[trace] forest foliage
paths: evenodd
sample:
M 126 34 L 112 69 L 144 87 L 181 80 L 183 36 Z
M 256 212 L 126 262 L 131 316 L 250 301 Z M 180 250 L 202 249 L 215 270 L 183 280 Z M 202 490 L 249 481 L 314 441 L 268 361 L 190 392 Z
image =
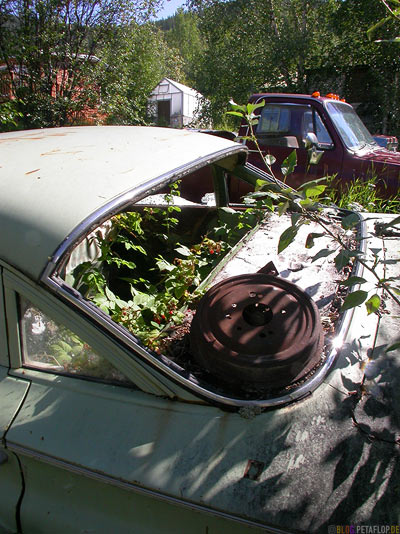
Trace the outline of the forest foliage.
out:
M 28 128 L 63 125 L 80 119 L 82 110 L 99 106 L 97 121 L 121 124 L 148 124 L 147 99 L 151 91 L 164 76 L 194 88 L 204 96 L 206 118 L 216 126 L 234 127 L 225 114 L 230 99 L 244 103 L 253 92 L 335 92 L 358 106 L 357 110 L 372 132 L 399 135 L 400 94 L 400 65 L 397 42 L 398 19 L 388 14 L 380 0 L 221 0 L 190 0 L 172 17 L 157 22 L 155 15 L 164 0 L 0 0 L 0 64 L 5 72 L 13 73 L 13 92 L 16 98 L 10 103 L 0 105 L 0 117 L 4 129 L 19 127 Z M 367 33 L 370 28 L 378 35 L 377 42 Z

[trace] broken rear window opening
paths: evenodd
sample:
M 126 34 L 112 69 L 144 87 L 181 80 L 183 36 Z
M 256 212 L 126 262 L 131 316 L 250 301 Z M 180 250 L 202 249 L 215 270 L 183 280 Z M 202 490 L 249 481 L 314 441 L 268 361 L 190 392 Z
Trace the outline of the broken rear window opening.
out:
M 244 204 L 224 207 L 189 201 L 181 197 L 177 184 L 173 184 L 170 193 L 147 197 L 106 221 L 79 242 L 58 274 L 83 302 L 90 302 L 112 319 L 114 332 L 126 341 L 128 330 L 132 348 L 141 347 L 140 356 L 198 395 L 216 403 L 239 407 L 250 404 L 266 407 L 284 404 L 305 396 L 319 384 L 334 360 L 336 352 L 331 340 L 344 337 L 347 321 L 338 316 L 342 298 L 338 278 L 347 278 L 350 268 L 338 275 L 332 262 L 325 258 L 312 262 L 317 246 L 310 252 L 301 244 L 292 244 L 282 255 L 276 253 L 279 234 L 290 224 L 288 216 L 279 217 L 270 211 Z M 324 214 L 336 232 L 342 232 L 339 212 Z M 330 246 L 321 238 L 321 249 Z M 309 225 L 307 232 L 315 231 Z

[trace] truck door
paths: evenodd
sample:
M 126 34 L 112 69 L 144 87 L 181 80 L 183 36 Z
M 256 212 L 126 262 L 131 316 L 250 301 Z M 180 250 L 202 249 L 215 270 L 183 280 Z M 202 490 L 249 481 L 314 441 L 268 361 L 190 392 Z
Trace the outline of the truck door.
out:
M 293 173 L 286 180 L 289 185 L 296 187 L 307 181 L 329 175 L 340 173 L 342 164 L 343 154 L 341 147 L 334 143 L 333 138 L 319 112 L 310 104 L 285 103 L 281 102 L 268 102 L 261 110 L 258 123 L 255 132 L 258 143 L 264 155 L 270 154 L 276 158 L 272 170 L 277 178 L 282 179 L 281 165 L 287 156 L 295 149 L 297 157 L 297 165 Z M 262 161 L 254 143 L 249 146 L 251 153 L 249 161 L 262 168 Z

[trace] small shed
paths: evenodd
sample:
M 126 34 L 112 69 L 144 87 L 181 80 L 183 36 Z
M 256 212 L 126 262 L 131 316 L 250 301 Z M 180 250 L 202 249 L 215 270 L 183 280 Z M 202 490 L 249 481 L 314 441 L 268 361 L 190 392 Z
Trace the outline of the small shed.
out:
M 150 114 L 159 126 L 168 126 L 180 128 L 193 122 L 199 114 L 201 103 L 202 95 L 193 89 L 177 82 L 164 77 L 152 92 L 149 101 Z

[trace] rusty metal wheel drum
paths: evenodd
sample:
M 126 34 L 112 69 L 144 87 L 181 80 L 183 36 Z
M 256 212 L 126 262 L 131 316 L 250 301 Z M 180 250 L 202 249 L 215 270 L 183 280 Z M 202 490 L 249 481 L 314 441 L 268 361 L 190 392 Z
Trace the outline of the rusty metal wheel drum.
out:
M 192 354 L 198 363 L 218 379 L 242 389 L 281 389 L 299 382 L 320 362 L 323 343 L 323 334 L 318 310 L 312 299 L 296 285 L 281 278 L 261 273 L 255 273 L 231 277 L 213 286 L 203 297 L 199 303 L 191 327 L 190 337 Z

